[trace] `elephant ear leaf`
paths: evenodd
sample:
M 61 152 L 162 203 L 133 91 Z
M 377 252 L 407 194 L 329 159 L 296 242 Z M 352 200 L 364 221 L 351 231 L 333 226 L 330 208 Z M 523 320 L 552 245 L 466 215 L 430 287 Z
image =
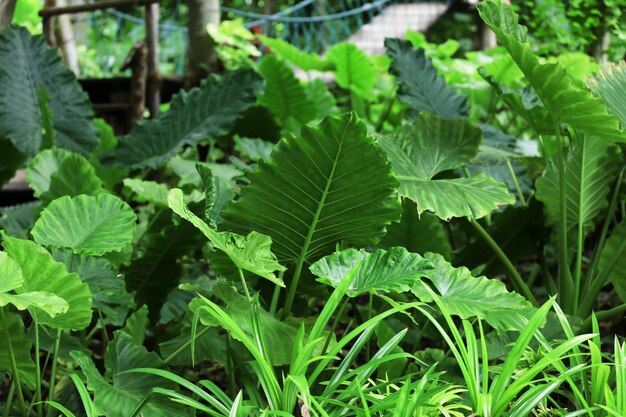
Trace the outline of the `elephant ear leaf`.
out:
M 0 308 L 10 303 L 20 310 L 24 310 L 30 307 L 35 307 L 40 309 L 52 317 L 66 312 L 68 308 L 68 304 L 62 298 L 50 293 L 39 291 L 31 291 L 14 294 L 13 291 L 18 291 L 24 281 L 22 273 L 18 264 L 4 252 L 0 252 Z
M 353 112 L 340 116 L 328 116 L 316 127 L 302 127 L 301 137 L 284 138 L 276 146 L 267 162 L 259 161 L 259 168 L 248 176 L 251 184 L 242 190 L 241 197 L 222 212 L 222 228 L 243 234 L 255 231 L 269 235 L 272 239 L 272 249 L 281 263 L 311 262 L 334 251 L 336 243 L 342 241 L 362 246 L 375 245 L 385 233 L 385 227 L 400 216 L 401 208 L 397 193 L 398 183 L 392 172 L 386 156 L 367 133 L 367 128 Z
M 77 254 L 99 256 L 109 252 L 120 251 L 131 242 L 135 228 L 136 216 L 131 208 L 123 201 L 117 197 L 109 194 L 101 194 L 94 196 L 81 195 L 74 197 L 65 196 L 53 201 L 44 209 L 31 232 L 35 241 L 41 245 L 62 248 L 69 248 Z
M 252 231 L 246 236 L 228 232 L 219 232 L 211 228 L 201 219 L 189 210 L 183 200 L 183 192 L 179 189 L 171 189 L 168 198 L 168 204 L 175 213 L 191 223 L 206 236 L 215 248 L 225 253 L 237 267 L 253 273 L 269 280 L 277 285 L 284 287 L 284 283 L 275 276 L 274 271 L 283 271 L 285 268 L 277 262 L 276 258 L 270 249 L 272 242 L 271 237 Z
M 94 393 L 94 402 L 100 414 L 112 417 L 126 417 L 131 415 L 147 394 L 157 387 L 169 390 L 176 390 L 176 384 L 155 374 L 126 372 L 138 368 L 153 368 L 156 373 L 166 367 L 156 353 L 147 351 L 144 347 L 134 343 L 132 337 L 123 331 L 115 331 L 115 339 L 108 345 L 105 357 L 105 366 L 111 376 L 110 380 L 102 376 L 91 359 L 85 353 L 74 350 L 71 354 L 81 368 L 86 377 L 89 390 Z M 142 415 L 158 417 L 181 417 L 187 415 L 181 407 L 165 397 L 155 396 L 142 407 Z
M 623 61 L 619 63 L 608 64 L 591 79 L 590 84 L 593 91 L 603 99 L 610 111 L 618 117 L 621 122 L 622 128 L 626 127 L 626 62 Z
M 91 320 L 92 295 L 88 285 L 82 282 L 77 274 L 68 272 L 63 264 L 55 261 L 50 253 L 33 241 L 15 238 L 2 234 L 4 250 L 21 270 L 23 281 L 20 287 L 14 290 L 19 296 L 35 292 L 39 294 L 30 296 L 36 299 L 44 306 L 43 311 L 40 305 L 34 304 L 27 306 L 31 315 L 36 315 L 39 323 L 55 328 L 73 330 L 81 330 L 90 324 Z M 44 296 L 48 297 L 54 295 L 50 300 L 45 300 Z
M 369 292 L 405 292 L 410 290 L 422 277 L 430 275 L 433 271 L 432 263 L 419 255 L 412 253 L 401 247 L 394 247 L 387 250 L 380 249 L 370 253 L 361 250 L 349 249 L 329 255 L 317 261 L 310 266 L 310 270 L 322 283 L 336 287 L 341 283 L 345 276 L 351 273 L 355 275 L 347 291 L 348 295 L 352 297 Z
M 526 28 L 518 23 L 518 18 L 511 5 L 505 4 L 500 0 L 487 0 L 477 5 L 480 16 L 495 33 L 497 38 L 507 50 L 528 81 L 551 116 L 556 127 L 559 123 L 565 123 L 578 131 L 610 141 L 626 141 L 626 135 L 620 130 L 617 118 L 613 115 L 609 114 L 602 100 L 593 96 L 590 92 L 574 84 L 564 67 L 559 63 L 548 63 L 542 64 L 532 51 L 526 42 Z
M 420 113 L 415 123 L 406 127 L 398 134 L 382 138 L 378 143 L 387 152 L 400 183 L 399 194 L 414 201 L 420 214 L 427 209 L 446 221 L 453 217 L 466 217 L 475 219 L 485 216 L 501 205 L 514 203 L 514 197 L 509 194 L 507 186 L 481 173 L 468 178 L 434 179 L 435 175 L 445 171 L 461 167 L 477 155 L 482 138 L 481 130 L 464 119 L 447 119 L 427 113 Z
M 443 306 L 452 314 L 465 319 L 475 317 L 485 320 L 500 333 L 511 330 L 519 330 L 525 326 L 526 319 L 532 311 L 532 307 L 525 298 L 515 292 L 509 292 L 501 281 L 484 277 L 474 277 L 466 267 L 455 268 L 439 254 L 428 253 L 424 256 L 434 265 L 434 272 L 426 276 Z M 433 298 L 431 291 L 427 290 L 425 281 L 420 281 L 413 286 L 412 291 L 422 302 L 432 302 Z
M 99 144 L 98 131 L 93 122 L 93 113 L 87 94 L 82 90 L 75 77 L 63 63 L 57 51 L 46 44 L 42 35 L 31 36 L 25 28 L 13 26 L 0 32 L 0 137 L 9 138 L 22 153 L 30 157 L 38 152 L 42 146 L 42 124 L 47 118 L 46 111 L 41 111 L 47 107 L 52 112 L 52 125 L 57 145 L 85 155 L 94 151 Z M 39 103 L 46 95 L 39 92 L 43 89 L 47 92 L 47 103 Z
M 156 168 L 166 163 L 185 145 L 195 145 L 205 140 L 226 134 L 234 125 L 239 116 L 256 102 L 257 96 L 263 88 L 263 80 L 259 74 L 251 69 L 241 69 L 227 74 L 220 78 L 212 76 L 202 82 L 200 86 L 187 92 L 183 91 L 172 98 L 169 110 L 155 119 L 142 122 L 126 136 L 121 139 L 116 149 L 103 157 L 105 163 L 133 168 Z
M 454 88 L 447 85 L 443 77 L 437 72 L 430 59 L 426 57 L 424 49 L 414 49 L 411 42 L 399 39 L 389 38 L 384 41 L 388 56 L 392 58 L 392 63 L 389 70 L 398 78 L 399 86 L 398 99 L 408 105 L 410 109 L 417 113 L 426 112 L 449 118 L 458 118 L 467 117 L 469 110 L 467 97 L 456 92 Z

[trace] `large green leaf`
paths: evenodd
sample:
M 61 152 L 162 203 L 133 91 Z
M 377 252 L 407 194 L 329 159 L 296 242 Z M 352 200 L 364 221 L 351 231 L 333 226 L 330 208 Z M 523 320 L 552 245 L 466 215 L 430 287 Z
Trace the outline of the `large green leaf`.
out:
M 433 273 L 433 268 L 431 262 L 416 254 L 408 252 L 405 248 L 395 247 L 388 250 L 380 249 L 370 253 L 363 250 L 349 249 L 334 253 L 318 260 L 309 267 L 311 271 L 322 283 L 336 287 L 349 274 L 354 274 L 354 278 L 347 291 L 348 295 L 352 297 L 368 292 L 407 292 L 423 277 Z
M 22 319 L 17 315 L 5 313 L 5 321 L 0 323 L 0 370 L 12 374 L 11 358 L 9 352 L 9 341 L 13 350 L 19 376 L 21 382 L 25 384 L 31 390 L 35 390 L 35 382 L 37 377 L 35 365 L 31 356 L 32 343 L 30 339 L 26 334 Z M 5 325 L 10 335 L 10 340 L 5 337 Z
M 74 197 L 65 196 L 53 201 L 44 209 L 31 232 L 35 241 L 42 245 L 63 248 L 69 248 L 78 254 L 99 256 L 108 252 L 118 252 L 125 248 L 131 241 L 135 228 L 136 217 L 133 211 L 124 201 L 110 194 L 100 194 L 95 197 L 91 196 L 81 195 Z
M 98 132 L 92 121 L 93 113 L 87 96 L 81 89 L 74 75 L 63 64 L 58 51 L 49 47 L 46 43 L 42 35 L 31 36 L 25 28 L 14 26 L 0 32 L 0 137 L 9 138 L 22 153 L 31 156 L 38 152 L 42 144 L 42 121 L 43 117 L 39 103 L 39 91 L 44 87 L 49 97 L 49 105 L 53 119 L 53 126 L 56 132 L 55 138 L 58 145 L 64 148 L 85 154 L 91 153 L 98 146 Z
M 613 141 L 626 141 L 626 135 L 620 130 L 617 118 L 609 114 L 602 100 L 594 97 L 590 92 L 580 87 L 575 86 L 564 67 L 559 63 L 550 63 L 542 64 L 532 51 L 526 42 L 526 28 L 518 23 L 518 17 L 513 10 L 511 5 L 503 4 L 502 0 L 487 0 L 477 6 L 481 17 L 485 22 L 495 33 L 498 39 L 507 50 L 543 103 L 555 123 L 566 123 L 573 128 L 589 135 L 593 135 L 601 139 Z
M 380 242 L 378 246 L 384 249 L 388 249 L 395 246 L 401 246 L 407 249 L 409 252 L 423 254 L 427 252 L 435 252 L 441 254 L 444 258 L 449 259 L 452 253 L 452 248 L 441 220 L 436 216 L 428 212 L 424 212 L 420 215 L 418 212 L 416 204 L 410 199 L 403 199 L 403 212 L 400 222 L 395 222 L 388 226 L 387 233 Z
M 334 67 L 333 63 L 328 60 L 323 58 L 316 54 L 310 54 L 305 52 L 283 40 L 278 38 L 272 38 L 258 34 L 258 37 L 271 51 L 292 64 L 306 71 L 314 70 L 317 71 L 328 71 L 333 69 Z
M 434 267 L 434 272 L 425 277 L 431 282 L 436 294 L 440 297 L 441 303 L 445 306 L 449 313 L 465 319 L 475 317 L 485 320 L 493 327 L 500 332 L 523 329 L 526 322 L 525 317 L 532 308 L 526 299 L 517 293 L 509 292 L 501 281 L 484 277 L 474 277 L 468 269 L 464 267 L 455 268 L 439 254 L 427 253 L 424 257 L 431 261 Z M 432 295 L 425 289 L 426 281 L 419 281 L 412 289 L 413 293 L 423 302 L 432 302 Z
M 131 133 L 120 140 L 117 149 L 104 158 L 106 163 L 133 168 L 151 167 L 156 168 L 166 163 L 185 144 L 195 145 L 210 138 L 214 138 L 228 133 L 239 116 L 254 103 L 263 86 L 263 81 L 260 75 L 251 69 L 243 69 L 228 73 L 221 78 L 211 76 L 202 82 L 200 86 L 187 92 L 183 91 L 172 98 L 169 110 L 155 119 L 140 123 Z
M 16 237 L 28 238 L 30 229 L 31 229 L 35 221 L 35 216 L 38 212 L 41 203 L 37 201 L 26 203 L 14 206 L 0 207 L 0 228 L 4 229 L 8 235 Z
M 249 175 L 251 185 L 244 188 L 240 199 L 226 208 L 222 213 L 224 228 L 240 233 L 255 231 L 270 235 L 273 243 L 272 248 L 281 263 L 295 262 L 299 259 L 310 262 L 334 251 L 336 243 L 342 241 L 360 246 L 375 245 L 384 234 L 386 225 L 397 219 L 400 213 L 400 205 L 396 189 L 398 184 L 391 171 L 391 167 L 384 153 L 367 134 L 367 128 L 353 112 L 342 116 L 329 116 L 316 127 L 304 127 L 300 138 L 286 138 L 278 143 L 268 162 L 260 161 L 258 169 Z
M 607 197 L 610 191 L 610 187 L 621 161 L 618 148 L 596 137 L 581 137 L 574 141 L 565 162 L 566 206 L 567 229 L 569 238 L 573 240 L 577 234 L 580 226 L 583 237 L 595 228 L 595 220 L 608 205 Z M 536 198 L 545 204 L 546 223 L 555 227 L 557 236 L 562 225 L 560 220 L 561 207 L 559 199 L 559 175 L 557 167 L 553 164 L 545 172 L 543 176 L 536 181 Z
M 160 183 L 153 181 L 149 181 L 133 178 L 125 178 L 123 181 L 124 186 L 133 192 L 133 200 L 140 202 L 147 202 L 155 204 L 156 206 L 167 207 L 167 197 L 169 190 L 166 184 Z
M 274 275 L 276 271 L 282 272 L 285 268 L 277 262 L 276 258 L 270 249 L 272 242 L 271 237 L 252 231 L 246 236 L 228 232 L 218 232 L 210 227 L 202 220 L 190 211 L 183 201 L 183 192 L 179 189 L 171 189 L 168 199 L 168 204 L 175 213 L 191 223 L 201 231 L 209 240 L 215 248 L 225 253 L 236 266 L 242 269 L 253 273 L 269 280 L 277 285 L 284 287 L 284 283 Z
M 425 52 L 422 48 L 415 50 L 410 41 L 389 38 L 384 41 L 387 53 L 393 60 L 389 71 L 398 77 L 399 87 L 398 96 L 400 100 L 405 103 L 415 112 L 429 112 L 443 117 L 456 118 L 468 116 L 469 108 L 466 96 L 458 94 L 455 89 L 447 85 L 443 77 L 438 74 L 430 59 L 426 57 Z
M 347 89 L 366 98 L 372 95 L 376 79 L 376 73 L 372 64 L 368 56 L 355 45 L 348 43 L 339 43 L 332 46 L 326 55 L 326 59 L 333 63 L 335 67 L 335 80 L 340 87 Z
M 295 76 L 289 66 L 284 62 L 272 55 L 267 55 L 262 60 L 259 66 L 259 70 L 264 77 L 266 84 L 265 93 L 258 98 L 259 103 L 265 105 L 272 113 L 276 115 L 283 127 L 288 123 L 288 119 L 292 119 L 304 124 L 315 117 L 316 109 L 314 103 L 309 100 L 301 83 Z
M 25 175 L 28 181 L 29 185 L 33 190 L 36 197 L 38 197 L 49 190 L 52 174 L 56 172 L 62 161 L 69 157 L 72 153 L 63 149 L 57 148 L 53 148 L 44 150 L 38 153 L 27 165 Z
M 144 347 L 134 343 L 131 336 L 122 331 L 116 331 L 114 340 L 108 345 L 105 357 L 105 365 L 110 375 L 106 378 L 102 376 L 91 359 L 85 353 L 76 351 L 72 352 L 72 356 L 80 366 L 87 379 L 88 387 L 94 394 L 94 402 L 100 415 L 105 415 L 109 417 L 128 417 L 145 396 L 157 387 L 165 389 L 176 390 L 176 384 L 158 376 L 145 373 L 124 373 L 135 368 L 153 368 L 162 369 L 166 367 L 156 353 L 147 351 Z M 181 406 L 165 397 L 157 395 L 151 398 L 142 409 L 141 414 L 145 416 L 160 417 L 166 417 L 187 416 Z
M 64 265 L 53 260 L 52 255 L 42 247 L 31 241 L 19 239 L 3 235 L 3 245 L 7 254 L 13 259 L 21 269 L 24 281 L 20 287 L 15 290 L 17 294 L 22 294 L 37 291 L 56 295 L 65 301 L 69 307 L 65 313 L 57 314 L 53 316 L 33 307 L 29 308 L 31 315 L 36 314 L 40 324 L 46 325 L 57 328 L 79 330 L 89 325 L 91 318 L 92 295 L 87 284 L 82 283 L 78 275 L 74 273 L 68 273 Z
M 72 196 L 76 196 L 81 194 L 90 195 L 96 195 L 102 191 L 102 183 L 93 166 L 82 156 L 78 154 L 72 153 L 59 163 L 57 169 L 53 172 L 51 176 L 48 190 L 41 194 L 41 199 L 45 201 L 50 201 L 65 195 Z
M 456 217 L 480 218 L 488 214 L 500 205 L 513 203 L 514 199 L 508 192 L 506 185 L 497 182 L 492 178 L 480 173 L 469 178 L 433 179 L 435 175 L 445 171 L 461 167 L 464 163 L 468 162 L 477 154 L 482 137 L 481 130 L 463 119 L 445 119 L 422 111 L 413 125 L 407 126 L 398 135 L 382 138 L 378 143 L 386 151 L 392 163 L 394 171 L 400 181 L 400 194 L 416 202 L 418 212 L 431 211 L 444 220 Z
M 24 281 L 21 270 L 17 263 L 4 252 L 0 252 L 0 308 L 10 303 L 20 310 L 24 310 L 30 307 L 36 307 L 44 311 L 52 317 L 66 312 L 68 308 L 68 304 L 61 298 L 53 294 L 39 291 L 22 292 L 14 295 L 12 291 L 19 290 Z
M 610 111 L 618 117 L 621 122 L 623 128 L 626 127 L 626 62 L 622 61 L 619 63 L 609 64 L 600 70 L 591 80 L 590 84 L 593 91 L 603 99 Z
M 622 301 L 626 303 L 626 221 L 621 221 L 614 229 L 601 250 L 599 261 L 599 269 L 600 273 L 608 273 L 607 280 L 611 282 L 616 292 Z

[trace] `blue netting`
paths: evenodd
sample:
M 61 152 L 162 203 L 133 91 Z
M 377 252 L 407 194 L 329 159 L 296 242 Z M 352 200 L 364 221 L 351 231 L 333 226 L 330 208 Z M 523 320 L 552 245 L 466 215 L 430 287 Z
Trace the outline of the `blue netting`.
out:
M 242 19 L 246 27 L 266 35 L 283 39 L 305 51 L 320 53 L 339 41 L 350 40 L 366 50 L 371 42 L 371 53 L 376 53 L 381 46 L 381 39 L 386 35 L 397 35 L 398 29 L 411 28 L 419 30 L 429 24 L 442 11 L 441 6 L 447 4 L 450 0 L 433 0 L 427 3 L 422 0 L 304 0 L 273 15 L 260 14 L 252 9 L 248 10 L 221 7 L 222 19 Z M 99 42 L 98 53 L 94 58 L 105 72 L 116 72 L 116 67 L 132 44 L 145 36 L 143 17 L 110 9 L 91 14 L 89 25 L 100 36 L 110 37 L 111 42 Z M 185 68 L 185 53 L 187 45 L 187 28 L 174 23 L 180 21 L 179 10 L 187 11 L 177 3 L 176 10 L 167 22 L 162 20 L 159 26 L 161 71 L 167 73 L 183 73 Z M 384 16 L 388 11 L 395 8 L 395 14 Z M 363 36 L 357 36 L 362 27 L 364 32 Z M 365 28 L 367 23 L 377 22 Z

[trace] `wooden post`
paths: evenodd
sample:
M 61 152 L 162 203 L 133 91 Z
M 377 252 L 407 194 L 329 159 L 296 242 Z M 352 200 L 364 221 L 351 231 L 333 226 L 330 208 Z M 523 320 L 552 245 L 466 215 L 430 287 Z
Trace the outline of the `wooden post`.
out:
M 153 3 L 145 6 L 145 24 L 146 32 L 147 54 L 148 86 L 147 103 L 151 118 L 155 118 L 159 114 L 160 100 L 160 86 L 159 63 L 159 30 L 158 26 L 159 14 L 159 7 L 158 3 Z
M 42 18 L 43 33 L 47 42 L 50 46 L 56 46 L 55 25 L 55 17 L 52 15 L 43 15 Z M 51 9 L 55 8 L 56 4 L 56 0 L 45 0 L 44 7 L 44 13 L 46 9 Z
M 0 0 L 0 29 L 6 28 L 11 24 L 15 10 L 16 4 L 16 0 Z

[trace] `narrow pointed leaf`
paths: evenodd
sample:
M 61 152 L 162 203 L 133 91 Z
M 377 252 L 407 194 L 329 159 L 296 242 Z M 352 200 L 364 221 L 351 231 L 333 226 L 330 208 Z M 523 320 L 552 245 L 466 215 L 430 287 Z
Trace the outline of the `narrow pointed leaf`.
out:
M 294 262 L 300 258 L 308 263 L 334 251 L 336 242 L 343 241 L 360 246 L 375 245 L 384 234 L 386 226 L 400 215 L 400 205 L 396 190 L 397 183 L 385 154 L 367 134 L 366 126 L 352 113 L 341 116 L 329 116 L 316 127 L 304 127 L 300 138 L 285 138 L 277 145 L 268 162 L 260 161 L 258 169 L 249 175 L 251 185 L 243 188 L 241 198 L 226 208 L 222 214 L 224 228 L 240 233 L 255 231 L 272 236 L 272 248 L 281 263 Z
M 395 247 L 388 250 L 379 249 L 371 253 L 354 249 L 349 249 L 329 255 L 317 261 L 310 266 L 310 270 L 322 283 L 336 287 L 350 272 L 355 276 L 348 289 L 347 294 L 352 297 L 368 292 L 407 292 L 423 277 L 433 273 L 432 263 L 418 254 L 410 253 L 402 247 Z
M 53 201 L 42 213 L 31 232 L 35 241 L 42 245 L 63 248 L 69 248 L 78 254 L 99 256 L 108 252 L 119 252 L 130 243 L 134 233 L 136 217 L 133 211 L 125 202 L 110 194 L 100 194 L 95 197 L 83 195 L 72 197 L 66 196 Z
M 565 123 L 576 129 L 589 135 L 593 135 L 608 141 L 626 141 L 626 135 L 620 130 L 618 119 L 614 116 L 609 114 L 602 100 L 593 96 L 589 91 L 575 85 L 565 69 L 560 63 L 550 63 L 542 64 L 526 42 L 526 28 L 518 23 L 518 17 L 513 10 L 511 5 L 505 4 L 500 0 L 487 0 L 477 6 L 480 16 L 495 33 L 497 38 L 507 50 L 543 103 L 555 123 Z
M 447 85 L 444 79 L 434 67 L 431 60 L 426 57 L 424 49 L 414 49 L 409 41 L 399 39 L 387 38 L 385 42 L 385 48 L 392 61 L 390 71 L 398 78 L 399 86 L 398 96 L 399 100 L 407 104 L 415 113 L 426 112 L 449 118 L 457 118 L 466 117 L 469 112 L 467 97 L 456 92 L 454 88 Z

